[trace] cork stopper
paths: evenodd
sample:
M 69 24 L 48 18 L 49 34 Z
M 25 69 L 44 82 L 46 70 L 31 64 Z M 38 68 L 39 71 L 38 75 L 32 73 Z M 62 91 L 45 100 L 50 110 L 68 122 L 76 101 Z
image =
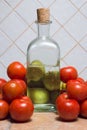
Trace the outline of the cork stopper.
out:
M 46 23 L 50 21 L 50 13 L 49 9 L 45 8 L 40 8 L 38 9 L 37 10 L 37 21 L 40 23 Z

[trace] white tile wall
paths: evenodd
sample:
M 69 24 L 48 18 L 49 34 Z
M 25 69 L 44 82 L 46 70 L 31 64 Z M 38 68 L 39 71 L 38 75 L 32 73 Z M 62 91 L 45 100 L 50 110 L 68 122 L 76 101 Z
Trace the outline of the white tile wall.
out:
M 6 53 L 4 52 L 9 48 L 12 43 L 10 39 L 7 39 L 9 38 L 5 35 L 4 34 L 2 31 L 0 34 L 0 44 L 1 48 L 0 52 L 0 56 L 4 54 L 2 53 Z
M 79 41 L 87 34 L 86 30 L 87 32 L 87 20 L 86 22 L 85 18 L 81 13 L 77 12 L 73 18 L 72 16 L 72 18 L 65 26 L 65 27 L 68 31 L 68 33 L 69 31 L 71 35 L 78 41 Z
M 1 0 L 0 3 L 0 22 L 2 20 L 11 12 L 12 8 L 8 6 L 5 2 Z
M 71 3 L 69 0 L 56 0 L 55 3 L 56 4 L 54 4 L 49 8 L 51 8 L 51 12 L 54 17 L 62 24 L 63 24 L 73 16 L 77 10 Z
M 46 7 L 50 8 L 51 16 L 52 23 L 50 33 L 54 40 L 55 39 L 59 44 L 59 45 L 61 52 L 61 67 L 69 65 L 72 65 L 76 67 L 79 73 L 79 76 L 83 77 L 86 81 L 87 79 L 87 0 L 0 0 L 0 77 L 2 77 L 8 79 L 6 72 L 6 69 L 9 64 L 14 61 L 17 60 L 21 62 L 26 66 L 26 55 L 27 47 L 31 40 L 32 40 L 37 36 L 36 31 L 37 31 L 36 24 L 35 26 L 34 22 L 36 19 L 36 9 L 40 7 Z
M 1 24 L 0 26 L 1 30 L 7 34 L 13 41 L 24 31 L 27 26 L 27 24 L 25 24 L 23 20 L 14 12 L 12 12 Z

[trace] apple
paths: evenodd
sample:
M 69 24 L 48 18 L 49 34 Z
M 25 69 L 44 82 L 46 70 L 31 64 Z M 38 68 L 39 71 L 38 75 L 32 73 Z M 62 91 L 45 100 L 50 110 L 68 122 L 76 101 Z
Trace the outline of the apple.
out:
M 67 85 L 66 90 L 68 94 L 69 98 L 71 98 L 75 99 L 80 102 L 86 99 L 87 97 L 87 85 L 85 83 L 77 81 L 78 80 L 69 80 L 66 85 L 66 87 Z
M 83 101 L 80 105 L 80 115 L 83 117 L 87 118 L 87 99 Z
M 69 99 L 68 94 L 67 96 L 67 92 L 66 94 L 65 92 L 61 94 L 57 97 L 56 102 L 56 108 L 60 118 L 63 120 L 68 121 L 76 120 L 80 112 L 80 107 L 79 103 L 75 100 L 73 99 Z
M 29 96 L 34 104 L 41 104 L 48 103 L 50 99 L 49 93 L 46 89 L 42 88 L 28 88 L 27 92 L 27 96 Z

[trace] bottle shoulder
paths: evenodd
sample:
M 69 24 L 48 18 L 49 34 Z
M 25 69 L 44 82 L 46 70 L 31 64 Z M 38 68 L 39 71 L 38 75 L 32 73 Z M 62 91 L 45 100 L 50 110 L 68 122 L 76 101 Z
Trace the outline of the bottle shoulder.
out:
M 49 46 L 50 47 L 54 47 L 60 50 L 58 43 L 53 39 L 49 37 L 39 37 L 41 38 L 36 38 L 30 42 L 28 46 L 28 51 L 30 48 L 37 47 L 38 48 L 40 46 L 44 47 Z

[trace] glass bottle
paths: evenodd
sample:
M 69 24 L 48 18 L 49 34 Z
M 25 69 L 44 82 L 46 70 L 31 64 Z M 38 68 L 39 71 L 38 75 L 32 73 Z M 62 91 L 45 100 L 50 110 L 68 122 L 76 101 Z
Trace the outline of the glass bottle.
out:
M 50 17 L 49 12 L 50 14 L 49 9 L 43 8 L 39 8 L 41 9 L 37 9 L 38 20 L 36 22 L 38 30 L 38 37 L 31 42 L 28 47 L 27 52 L 27 74 L 26 79 L 27 77 L 27 83 L 28 87 L 27 94 L 32 100 L 34 104 L 35 110 L 37 112 L 52 112 L 56 111 L 55 103 L 56 97 L 57 97 L 59 93 L 60 83 L 59 68 L 60 70 L 60 50 L 58 45 L 49 35 L 50 24 L 52 23 L 49 18 Z

